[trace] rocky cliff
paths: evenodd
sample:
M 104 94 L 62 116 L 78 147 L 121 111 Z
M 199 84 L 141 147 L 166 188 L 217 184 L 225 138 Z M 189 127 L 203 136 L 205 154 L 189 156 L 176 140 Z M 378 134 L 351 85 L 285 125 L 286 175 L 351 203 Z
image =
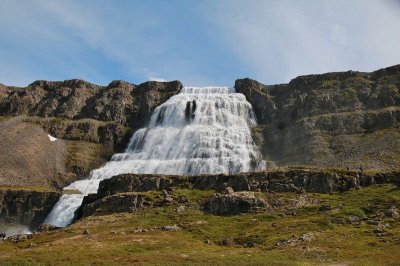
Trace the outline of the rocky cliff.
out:
M 252 105 L 258 118 L 259 126 L 253 130 L 255 140 L 261 148 L 264 158 L 277 165 L 302 164 L 331 167 L 369 168 L 380 169 L 397 169 L 400 165 L 400 64 L 370 73 L 357 72 L 353 71 L 302 76 L 292 79 L 289 84 L 271 85 L 265 85 L 250 79 L 242 79 L 236 80 L 235 85 L 237 92 L 243 93 Z
M 347 191 L 376 184 L 395 183 L 400 183 L 400 173 L 395 171 L 391 172 L 370 173 L 366 172 L 323 169 L 292 168 L 294 169 L 284 169 L 228 175 L 175 176 L 161 175 L 149 175 L 123 174 L 101 181 L 97 194 L 91 194 L 85 197 L 81 207 L 77 213 L 77 218 L 98 214 L 117 212 L 129 212 L 153 206 L 162 206 L 182 199 L 174 198 L 168 194 L 178 189 L 184 189 L 208 191 L 213 191 L 226 194 L 222 195 L 216 194 L 208 200 L 203 203 L 204 209 L 212 213 L 222 215 L 240 212 L 249 212 L 253 208 L 260 208 L 266 204 L 255 193 L 275 192 L 318 193 L 330 193 Z M 164 191 L 164 198 L 152 198 L 148 192 L 156 191 Z
M 15 224 L 21 224 L 26 225 L 33 229 L 37 228 L 44 220 L 61 195 L 60 193 L 49 191 L 33 191 L 25 190 L 3 189 L 0 192 L 0 223 Z
M 100 86 L 81 80 L 68 80 L 59 82 L 43 81 L 36 81 L 24 88 L 0 85 L 0 134 L 4 143 L 2 153 L 0 157 L 0 185 L 15 186 L 23 186 L 30 185 L 51 187 L 59 189 L 77 179 L 87 177 L 91 170 L 99 167 L 110 159 L 113 153 L 123 150 L 133 132 L 147 123 L 153 110 L 158 106 L 180 91 L 182 85 L 179 81 L 165 82 L 147 82 L 137 85 L 122 81 L 113 81 L 107 86 Z M 51 143 L 47 137 L 47 133 L 62 140 Z M 14 132 L 10 128 L 10 124 L 16 125 L 18 123 Z M 61 158 L 58 163 L 53 162 L 56 158 Z M 47 151 L 47 157 L 40 156 Z M 57 152 L 50 151 L 53 147 Z M 17 121 L 12 116 L 18 116 Z
M 3 86 L 0 91 L 0 115 L 8 115 L 17 116 L 24 115 L 44 117 L 56 117 L 76 120 L 86 118 L 103 121 L 112 121 L 131 128 L 136 129 L 144 126 L 155 107 L 166 101 L 170 97 L 179 92 L 183 85 L 179 81 L 165 82 L 158 82 L 152 81 L 137 85 L 122 81 L 113 81 L 107 86 L 100 86 L 81 80 L 67 80 L 58 82 L 44 81 L 36 81 L 24 88 L 9 87 Z

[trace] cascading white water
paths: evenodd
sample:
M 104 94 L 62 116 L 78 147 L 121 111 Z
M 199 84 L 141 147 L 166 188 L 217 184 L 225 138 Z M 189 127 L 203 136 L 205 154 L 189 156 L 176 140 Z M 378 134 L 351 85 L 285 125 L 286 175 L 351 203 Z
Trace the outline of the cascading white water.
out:
M 243 94 L 235 93 L 234 88 L 220 87 L 184 87 L 180 93 L 172 97 L 166 102 L 155 109 L 148 127 L 140 129 L 134 133 L 127 148 L 124 153 L 115 154 L 110 162 L 98 169 L 92 171 L 88 179 L 76 181 L 64 189 L 77 190 L 82 194 L 64 194 L 48 216 L 45 222 L 58 226 L 65 226 L 72 222 L 76 209 L 80 206 L 85 195 L 97 192 L 100 181 L 122 173 L 191 175 L 246 172 L 264 167 L 260 160 L 258 151 L 252 140 L 250 129 L 256 122 L 252 107 Z

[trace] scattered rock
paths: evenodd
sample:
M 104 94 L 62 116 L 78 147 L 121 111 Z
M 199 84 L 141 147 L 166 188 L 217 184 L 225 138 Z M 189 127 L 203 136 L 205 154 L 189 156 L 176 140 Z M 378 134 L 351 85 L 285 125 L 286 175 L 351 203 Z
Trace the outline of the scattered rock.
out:
M 381 211 L 382 210 L 378 210 L 374 212 L 372 216 L 376 218 L 381 218 L 385 217 L 385 212 Z
M 161 206 L 171 205 L 173 202 L 173 198 L 170 196 L 165 197 L 161 202 L 160 205 Z
M 213 243 L 208 239 L 206 239 L 206 241 L 205 239 L 203 243 L 206 244 L 210 245 Z
M 298 214 L 295 210 L 289 210 L 285 212 L 286 215 L 295 216 L 299 215 Z
M 136 233 L 142 233 L 150 231 L 148 230 L 150 229 L 140 228 L 136 228 L 138 229 L 134 229 L 133 232 Z
M 356 224 L 360 222 L 361 220 L 361 218 L 357 216 L 353 215 L 349 215 L 347 219 L 350 224 Z
M 50 224 L 41 224 L 36 231 L 39 232 L 44 232 L 53 231 L 61 228 Z
M 24 241 L 25 241 L 32 238 L 32 235 L 30 234 L 17 234 L 19 235 L 15 235 L 7 237 L 7 240 L 14 243 L 18 243 Z
M 163 226 L 160 228 L 161 229 L 159 230 L 172 232 L 179 231 L 182 229 L 180 227 L 176 225 L 171 225 L 173 226 Z
M 398 209 L 394 206 L 393 206 L 385 212 L 386 217 L 395 218 L 399 218 L 400 215 Z
M 226 187 L 224 193 L 226 194 L 230 194 L 234 193 L 234 191 L 232 187 Z
M 201 225 L 208 224 L 208 222 L 203 220 L 198 220 L 193 223 L 196 225 Z
M 249 241 L 243 245 L 245 246 L 243 247 L 248 248 L 252 248 L 256 247 L 256 243 L 252 242 L 254 241 Z
M 28 244 L 26 248 L 29 249 L 30 249 L 36 246 L 36 244 L 35 244 L 31 242 L 31 243 Z
M 178 195 L 177 202 L 182 204 L 183 203 L 187 203 L 188 201 L 187 197 L 183 195 L 180 195 L 179 197 Z
M 250 224 L 254 224 L 258 222 L 258 219 L 251 219 L 250 222 Z
M 299 239 L 299 240 L 304 241 L 310 241 L 312 239 L 313 235 L 311 234 L 304 234 L 300 236 Z
M 186 206 L 182 205 L 174 209 L 175 212 L 182 212 L 186 210 Z
M 378 220 L 367 220 L 367 224 L 372 225 L 379 225 L 380 223 L 380 221 Z
M 231 246 L 235 244 L 233 238 L 227 238 L 223 240 L 222 239 L 221 245 L 226 246 Z
M 292 235 L 292 237 L 288 239 L 281 239 L 274 245 L 278 247 L 286 245 L 291 246 L 295 246 L 301 243 L 306 241 L 310 241 L 315 237 L 315 233 L 305 233 L 298 238 L 297 239 L 295 235 Z
M 321 205 L 318 210 L 320 212 L 324 212 L 329 211 L 333 209 L 333 207 L 329 205 Z

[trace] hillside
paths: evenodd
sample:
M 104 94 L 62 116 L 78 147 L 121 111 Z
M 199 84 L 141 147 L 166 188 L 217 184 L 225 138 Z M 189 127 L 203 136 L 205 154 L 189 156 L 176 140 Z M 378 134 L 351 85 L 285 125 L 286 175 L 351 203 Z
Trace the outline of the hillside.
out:
M 302 164 L 326 167 L 333 167 L 357 169 L 361 166 L 365 169 L 398 169 L 400 165 L 400 65 L 397 65 L 369 73 L 351 71 L 302 76 L 292 79 L 288 84 L 272 85 L 265 85 L 250 79 L 240 79 L 235 82 L 236 91 L 245 94 L 248 100 L 253 106 L 259 122 L 259 126 L 253 130 L 255 140 L 261 148 L 263 156 L 273 165 L 285 165 Z
M 171 82 L 148 82 L 136 85 L 121 81 L 113 81 L 107 86 L 99 86 L 80 80 L 68 80 L 63 82 L 36 81 L 24 88 L 0 85 L 0 134 L 4 143 L 1 154 L 2 162 L 0 166 L 0 186 L 44 186 L 48 188 L 59 189 L 78 179 L 87 177 L 91 170 L 99 167 L 108 161 L 115 152 L 122 151 L 125 147 L 134 130 L 145 125 L 155 107 L 166 101 L 170 97 L 179 92 L 182 86 L 179 81 Z M 50 149 L 49 143 L 56 147 L 51 153 L 47 151 L 47 156 L 42 156 L 38 149 Z M 48 140 L 47 133 L 62 140 L 52 143 Z M 55 164 L 52 160 L 59 157 L 63 159 Z M 37 131 L 42 135 L 41 140 L 36 137 Z M 11 128 L 11 125 L 19 124 L 17 129 Z M 46 163 L 57 170 L 49 169 Z M 17 165 L 18 170 L 9 170 Z M 18 132 L 14 135 L 13 130 Z M 17 120 L 12 118 L 16 116 Z

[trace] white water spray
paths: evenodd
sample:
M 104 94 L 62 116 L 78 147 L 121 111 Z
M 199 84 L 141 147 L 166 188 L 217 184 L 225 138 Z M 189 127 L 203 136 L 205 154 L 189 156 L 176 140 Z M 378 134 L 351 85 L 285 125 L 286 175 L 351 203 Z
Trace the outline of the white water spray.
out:
M 78 190 L 82 194 L 64 194 L 48 216 L 45 222 L 58 226 L 65 226 L 72 222 L 74 213 L 81 204 L 85 195 L 96 193 L 101 180 L 123 173 L 188 175 L 230 173 L 234 173 L 250 171 L 260 168 L 260 156 L 251 136 L 250 127 L 255 126 L 256 122 L 252 107 L 243 94 L 235 93 L 234 88 L 220 87 L 185 87 L 179 94 L 172 97 L 166 102 L 155 109 L 148 127 L 140 129 L 134 133 L 125 152 L 113 156 L 111 161 L 104 166 L 91 172 L 89 179 L 77 181 L 64 189 L 71 190 Z

